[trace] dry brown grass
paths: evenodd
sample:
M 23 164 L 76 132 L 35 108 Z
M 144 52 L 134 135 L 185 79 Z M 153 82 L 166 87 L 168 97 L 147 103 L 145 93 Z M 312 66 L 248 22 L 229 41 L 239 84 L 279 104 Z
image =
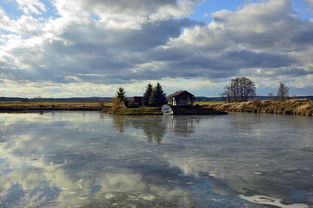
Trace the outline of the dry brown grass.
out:
M 42 111 L 63 110 L 82 110 L 84 111 L 91 110 L 93 111 L 100 110 L 106 107 L 110 107 L 111 105 L 110 103 L 88 102 L 72 102 L 74 103 L 68 102 L 0 102 L 0 111 L 4 112 L 25 111 Z
M 308 99 L 292 99 L 290 100 L 280 102 L 282 101 L 262 100 L 264 101 L 257 100 L 245 102 L 237 103 L 231 103 L 211 105 L 210 106 L 215 108 L 216 109 L 221 111 L 232 112 L 247 112 L 262 113 L 285 114 L 301 115 L 308 116 L 313 116 L 313 101 Z

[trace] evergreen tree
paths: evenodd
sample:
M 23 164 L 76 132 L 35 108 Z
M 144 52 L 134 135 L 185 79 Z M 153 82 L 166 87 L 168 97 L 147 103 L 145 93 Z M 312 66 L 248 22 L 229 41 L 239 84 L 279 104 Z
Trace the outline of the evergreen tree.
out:
M 152 106 L 160 106 L 167 103 L 167 99 L 165 93 L 164 93 L 162 88 L 160 84 L 158 82 L 157 84 L 153 89 L 149 103 Z
M 152 94 L 153 88 L 151 84 L 149 83 L 147 86 L 146 90 L 143 96 L 143 105 L 145 106 L 149 106 L 150 99 Z
M 119 101 L 124 102 L 127 100 L 126 97 L 126 93 L 122 87 L 120 87 L 117 92 L 116 95 L 116 97 Z

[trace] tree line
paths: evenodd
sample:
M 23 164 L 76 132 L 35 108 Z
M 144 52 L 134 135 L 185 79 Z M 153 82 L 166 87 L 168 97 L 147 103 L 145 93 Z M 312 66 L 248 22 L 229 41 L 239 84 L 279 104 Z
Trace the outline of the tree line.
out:
M 256 95 L 256 87 L 253 81 L 245 77 L 237 77 L 239 78 L 232 79 L 230 83 L 224 87 L 224 91 L 220 95 L 228 102 L 243 102 L 255 97 Z M 167 99 L 166 95 L 163 90 L 159 82 L 154 87 L 150 82 L 147 86 L 142 98 L 142 105 L 145 106 L 154 107 L 161 106 L 167 103 Z M 270 99 L 276 99 L 280 101 L 285 101 L 288 97 L 289 88 L 282 82 L 280 82 L 277 92 L 277 97 L 272 93 L 268 94 Z M 127 107 L 136 107 L 137 104 L 127 99 L 125 90 L 121 86 L 116 93 L 116 102 L 122 103 Z
M 167 100 L 166 95 L 163 91 L 162 87 L 158 82 L 156 86 L 153 87 L 150 83 L 149 83 L 146 88 L 146 90 L 143 96 L 143 105 L 146 106 L 161 106 L 165 104 L 167 104 Z
M 153 85 L 149 83 L 146 88 L 146 90 L 144 94 L 143 95 L 142 102 L 143 106 L 147 106 L 154 107 L 161 106 L 165 104 L 167 104 L 167 100 L 166 95 L 163 90 L 161 85 L 158 82 L 155 87 Z M 117 92 L 116 94 L 116 98 L 118 102 L 122 103 L 127 107 L 135 107 L 136 104 L 132 101 L 130 101 L 127 99 L 125 90 L 121 87 L 120 87 Z
M 251 97 L 256 96 L 256 89 L 255 85 L 250 79 L 243 77 L 239 78 L 232 79 L 230 84 L 226 86 L 225 85 L 224 91 L 221 95 L 228 101 L 226 102 L 241 102 L 246 101 Z
M 231 80 L 230 84 L 225 86 L 224 90 L 221 94 L 222 97 L 228 102 L 243 102 L 256 96 L 256 88 L 254 82 L 249 79 L 245 77 L 240 77 Z M 283 83 L 281 81 L 277 92 L 277 97 L 276 95 L 277 100 L 282 101 L 286 100 L 288 97 L 289 88 Z M 275 99 L 274 93 L 270 93 L 268 98 Z

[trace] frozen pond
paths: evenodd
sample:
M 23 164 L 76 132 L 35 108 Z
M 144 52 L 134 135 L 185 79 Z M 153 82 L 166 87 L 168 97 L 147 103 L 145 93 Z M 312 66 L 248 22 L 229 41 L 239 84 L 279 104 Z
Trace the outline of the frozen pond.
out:
M 289 208 L 302 208 L 313 207 L 313 118 L 276 115 L 234 114 L 219 116 L 176 116 L 172 117 L 154 116 L 139 116 L 135 117 L 113 116 L 95 112 L 57 112 L 42 114 L 0 114 L 0 208 L 55 207 L 92 207 L 145 208 L 149 207 L 210 208 L 276 207 Z

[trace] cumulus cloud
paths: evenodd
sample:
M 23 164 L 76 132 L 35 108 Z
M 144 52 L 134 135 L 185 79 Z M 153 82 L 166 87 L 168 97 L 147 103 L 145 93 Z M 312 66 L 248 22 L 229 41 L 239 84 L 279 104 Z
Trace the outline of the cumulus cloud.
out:
M 250 75 L 257 69 L 282 71 L 291 71 L 297 66 L 308 72 L 312 71 L 309 60 L 304 61 L 303 58 L 309 54 L 312 47 L 311 41 L 313 24 L 311 22 L 305 21 L 296 16 L 290 6 L 290 1 L 282 0 L 248 4 L 241 9 L 235 12 L 223 10 L 212 14 L 213 21 L 206 26 L 198 26 L 186 29 L 180 37 L 171 40 L 166 48 L 166 51 L 178 51 L 185 50 L 189 51 L 184 55 L 184 61 L 188 60 L 193 54 L 196 58 L 196 61 L 190 61 L 190 69 L 192 66 L 194 72 L 199 72 L 197 76 L 216 70 L 220 73 L 226 72 L 222 77 L 227 77 L 227 72 L 229 72 L 229 76 L 238 75 L 242 69 L 247 69 L 251 72 Z M 178 60 L 183 58 L 178 56 L 177 61 L 181 64 Z M 304 76 L 309 73 L 303 73 Z M 183 65 L 186 66 L 186 61 Z
M 169 39 L 180 35 L 181 28 L 191 26 L 198 23 L 187 19 L 179 20 L 166 20 L 154 23 L 149 23 L 143 24 L 140 30 L 131 28 L 115 29 L 103 27 L 97 24 L 72 24 L 61 27 L 61 34 L 51 34 L 51 37 L 34 37 L 27 40 L 21 44 L 10 48 L 8 53 L 14 55 L 14 61 L 22 64 L 19 69 L 13 70 L 7 68 L 3 69 L 6 76 L 12 76 L 16 79 L 21 80 L 30 80 L 35 81 L 48 80 L 56 82 L 71 82 L 75 81 L 98 82 L 110 81 L 110 83 L 119 82 L 123 82 L 128 76 L 136 78 L 132 72 L 137 66 L 151 60 L 146 60 L 144 53 L 154 47 L 168 43 Z M 36 70 L 32 71 L 34 65 Z M 8 57 L 6 62 L 9 62 Z
M 55 5 L 59 14 L 62 16 L 68 16 L 75 17 L 81 15 L 82 13 L 96 16 L 100 19 L 101 23 L 109 27 L 117 28 L 125 27 L 140 28 L 141 24 L 148 22 L 184 17 L 193 12 L 193 7 L 199 3 L 199 0 L 185 0 L 181 1 L 177 0 L 163 0 L 159 1 L 141 0 L 128 1 L 122 0 L 114 1 L 116 0 L 94 0 L 90 1 L 86 0 L 70 0 L 68 1 L 56 0 Z
M 15 20 L 10 18 L 5 11 L 0 8 L 0 31 L 2 30 L 8 32 L 14 33 L 20 35 L 35 35 L 40 33 L 42 24 L 41 24 L 39 20 L 31 16 L 23 15 L 19 18 Z
M 19 5 L 19 9 L 23 11 L 26 14 L 34 14 L 39 15 L 46 11 L 46 6 L 39 0 L 16 0 L 17 4 Z
M 312 71 L 311 58 L 313 54 L 313 23 L 299 18 L 291 7 L 291 0 L 269 0 L 256 3 L 248 3 L 236 11 L 221 10 L 212 14 L 212 21 L 207 24 L 192 20 L 188 16 L 199 1 L 195 0 L 129 1 L 71 0 L 67 1 L 55 0 L 54 5 L 59 16 L 52 18 L 39 20 L 29 15 L 24 15 L 16 19 L 11 19 L 7 14 L 4 9 L 0 9 L 0 29 L 4 31 L 0 37 L 0 76 L 1 80 L 23 82 L 94 85 L 101 84 L 116 85 L 137 83 L 141 81 L 154 80 L 191 79 L 190 83 L 200 79 L 222 82 L 235 76 L 250 75 L 252 79 L 258 77 L 258 71 L 262 71 L 266 74 L 271 74 L 273 80 L 283 77 L 287 78 L 295 73 L 304 79 L 308 79 Z M 39 6 L 41 1 L 32 1 L 28 5 L 32 5 L 42 12 L 46 10 L 45 6 Z M 29 10 L 26 14 L 35 14 L 39 12 Z M 20 6 L 24 5 L 25 1 L 18 1 Z

